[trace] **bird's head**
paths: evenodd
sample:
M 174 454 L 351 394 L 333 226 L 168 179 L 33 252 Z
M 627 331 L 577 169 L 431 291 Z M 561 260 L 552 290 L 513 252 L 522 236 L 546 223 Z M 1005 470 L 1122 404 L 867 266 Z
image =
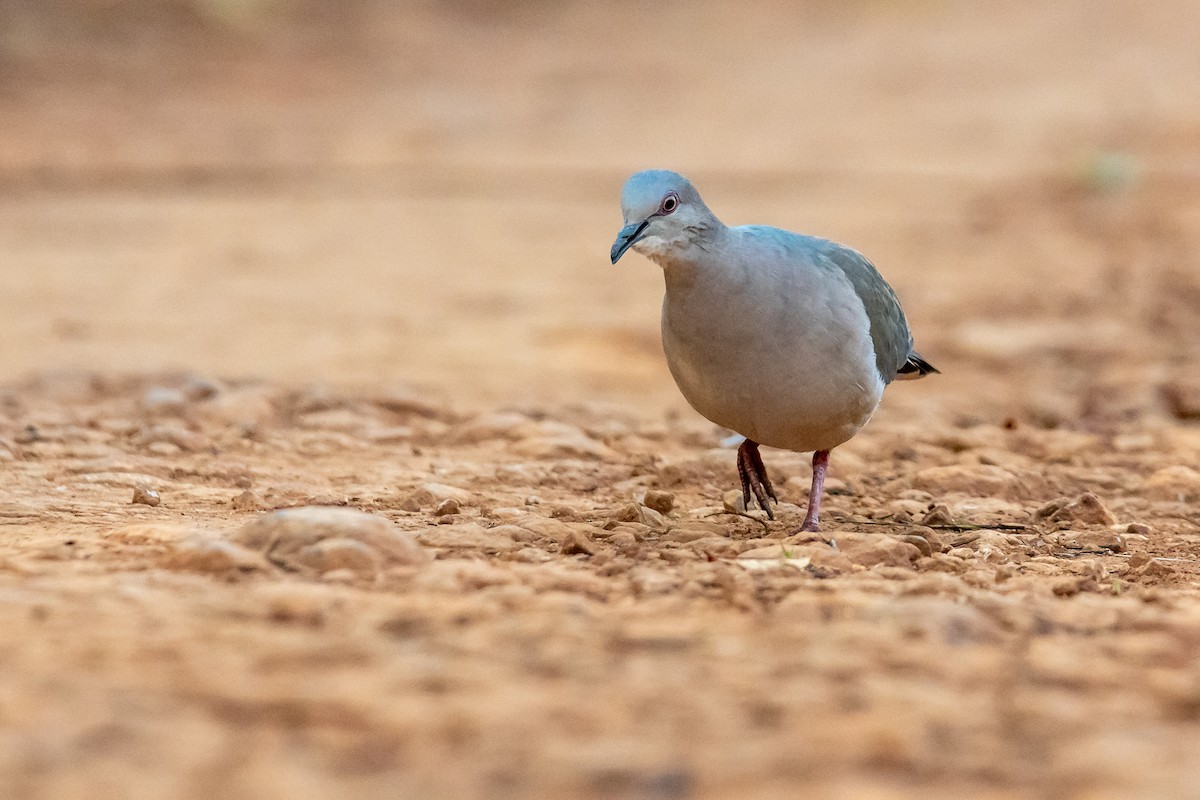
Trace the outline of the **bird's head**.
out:
M 614 265 L 628 249 L 632 249 L 655 260 L 669 256 L 670 252 L 687 249 L 716 224 L 716 220 L 690 182 L 680 174 L 665 170 L 648 170 L 636 173 L 628 179 L 623 189 L 621 199 L 624 224 L 611 249 L 611 260 Z

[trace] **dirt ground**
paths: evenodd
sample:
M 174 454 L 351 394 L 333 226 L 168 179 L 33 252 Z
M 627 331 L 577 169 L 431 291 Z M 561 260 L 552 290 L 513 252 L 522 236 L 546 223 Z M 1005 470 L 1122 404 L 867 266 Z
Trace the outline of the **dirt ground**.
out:
M 1200 14 L 1193 2 L 687 4 L 89 3 L 0 4 L 0 687 L 0 798 L 1109 798 L 1195 797 L 1200 781 L 1200 278 Z M 648 165 L 686 171 L 725 221 L 776 224 L 849 242 L 870 255 L 901 294 L 921 350 L 944 374 L 891 388 L 872 424 L 833 455 L 824 522 L 838 549 L 796 534 L 810 475 L 806 455 L 763 450 L 784 499 L 778 521 L 729 511 L 735 451 L 676 394 L 658 346 L 661 275 L 638 256 L 608 265 L 623 177 Z M 369 513 L 392 527 L 352 518 L 322 537 L 312 511 L 262 537 L 264 514 L 313 504 Z

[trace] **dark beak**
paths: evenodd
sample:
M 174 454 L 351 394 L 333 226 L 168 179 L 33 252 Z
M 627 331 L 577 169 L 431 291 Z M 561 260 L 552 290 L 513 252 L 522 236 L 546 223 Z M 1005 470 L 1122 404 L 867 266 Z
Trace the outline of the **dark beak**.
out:
M 621 229 L 611 249 L 611 260 L 614 265 L 630 247 L 638 241 L 648 225 L 650 220 L 648 219 L 640 223 L 630 223 Z

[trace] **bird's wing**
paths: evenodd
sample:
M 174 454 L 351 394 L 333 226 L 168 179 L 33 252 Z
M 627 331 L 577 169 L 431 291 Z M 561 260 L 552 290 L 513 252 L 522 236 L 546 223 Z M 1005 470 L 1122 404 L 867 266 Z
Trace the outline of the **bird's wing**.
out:
M 904 369 L 912 355 L 914 342 L 900 303 L 893 290 L 871 263 L 858 252 L 833 242 L 827 242 L 819 250 L 819 258 L 846 276 L 863 304 L 868 316 L 878 371 L 885 384 L 891 382 Z

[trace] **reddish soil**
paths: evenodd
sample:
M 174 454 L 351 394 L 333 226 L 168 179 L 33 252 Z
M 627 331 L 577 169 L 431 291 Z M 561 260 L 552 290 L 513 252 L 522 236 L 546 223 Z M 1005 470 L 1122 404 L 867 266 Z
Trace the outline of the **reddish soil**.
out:
M 1193 3 L 764 3 L 737 11 L 715 4 L 422 5 L 398 11 L 390 4 L 83 3 L 2 7 L 0 15 L 0 642 L 0 796 L 16 798 L 409 797 L 415 798 L 1190 797 L 1200 779 L 1200 121 Z M 868 429 L 834 453 L 824 521 L 838 548 L 796 534 L 809 477 L 805 455 L 763 450 L 784 500 L 778 521 L 727 511 L 735 452 L 677 396 L 658 348 L 658 269 L 636 257 L 607 264 L 623 177 L 647 165 L 684 170 L 726 221 L 773 223 L 850 242 L 874 259 L 904 299 L 921 351 L 945 374 L 892 388 Z M 309 504 L 353 508 L 387 520 L 417 555 L 352 525 L 285 555 L 244 528 L 274 510 Z

